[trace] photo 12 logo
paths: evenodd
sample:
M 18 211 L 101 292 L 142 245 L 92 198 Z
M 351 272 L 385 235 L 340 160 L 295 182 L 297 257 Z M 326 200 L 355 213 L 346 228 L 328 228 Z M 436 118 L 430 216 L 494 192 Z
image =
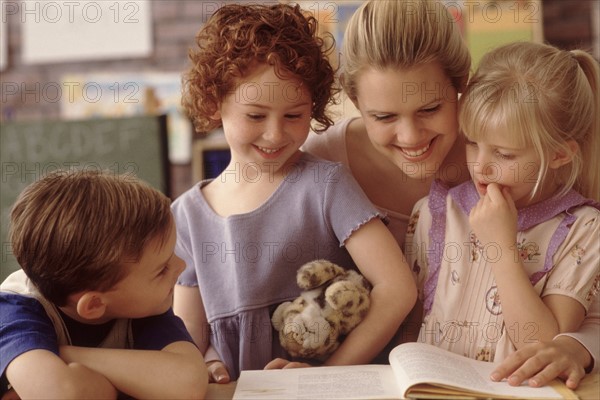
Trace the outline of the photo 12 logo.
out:
M 110 101 L 116 103 L 141 103 L 141 96 L 140 85 L 135 82 L 127 82 L 123 83 L 115 82 L 111 84 L 102 84 L 94 82 L 70 82 L 66 81 L 60 82 L 12 82 L 4 81 L 0 83 L 1 91 L 1 99 L 2 103 L 17 100 L 23 103 L 56 103 L 60 102 L 73 103 L 77 102 L 81 100 L 86 103 L 97 103 L 103 101 Z
M 51 23 L 78 23 L 82 21 L 89 23 L 99 23 L 103 22 L 120 23 L 135 23 L 139 22 L 140 14 L 140 1 L 35 1 L 2 1 L 2 22 L 5 23 L 10 18 L 18 17 L 19 21 L 23 23 L 32 22 L 38 23 L 42 22 Z

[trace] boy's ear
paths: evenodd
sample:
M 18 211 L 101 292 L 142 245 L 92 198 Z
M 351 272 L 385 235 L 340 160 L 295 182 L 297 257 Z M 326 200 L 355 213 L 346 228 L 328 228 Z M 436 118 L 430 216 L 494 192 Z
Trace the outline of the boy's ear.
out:
M 90 320 L 95 320 L 101 318 L 105 314 L 107 306 L 102 293 L 95 291 L 88 291 L 81 296 L 77 302 L 77 312 L 79 316 L 85 319 Z
M 569 151 L 560 151 L 553 153 L 552 158 L 549 163 L 549 167 L 553 169 L 557 169 L 571 162 L 576 154 L 580 151 L 579 146 L 575 140 L 570 140 L 566 142 Z

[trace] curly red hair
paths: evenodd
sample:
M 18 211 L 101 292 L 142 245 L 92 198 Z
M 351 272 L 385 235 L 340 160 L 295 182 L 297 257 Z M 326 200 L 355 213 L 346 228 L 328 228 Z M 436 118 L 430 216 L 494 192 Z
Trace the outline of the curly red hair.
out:
M 339 90 L 334 87 L 335 72 L 329 61 L 328 57 L 335 45 L 333 37 L 329 34 L 330 43 L 326 44 L 324 39 L 317 34 L 318 22 L 313 16 L 305 15 L 298 5 L 293 6 L 283 4 L 269 5 L 256 5 L 228 4 L 220 8 L 209 19 L 196 36 L 197 49 L 190 49 L 189 55 L 192 65 L 183 75 L 183 92 L 182 103 L 187 113 L 191 117 L 198 132 L 205 132 L 221 126 L 221 121 L 209 118 L 218 110 L 218 106 L 228 94 L 232 93 L 238 80 L 246 75 L 249 67 L 258 63 L 266 63 L 274 66 L 276 74 L 283 79 L 290 74 L 301 81 L 310 91 L 313 103 L 311 117 L 320 125 L 312 128 L 316 131 L 324 131 L 334 123 L 326 113 L 327 104 L 334 103 L 334 95 Z

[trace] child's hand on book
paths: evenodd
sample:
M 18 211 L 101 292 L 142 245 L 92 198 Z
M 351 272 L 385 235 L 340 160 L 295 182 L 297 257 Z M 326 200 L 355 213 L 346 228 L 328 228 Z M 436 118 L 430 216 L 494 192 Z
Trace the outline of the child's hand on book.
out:
M 311 367 L 312 365 L 302 362 L 295 362 L 291 361 L 281 358 L 276 358 L 268 363 L 264 368 L 265 370 L 274 369 L 283 369 L 298 368 L 302 368 Z
M 574 346 L 582 346 L 577 341 L 569 337 L 560 336 L 550 342 L 542 343 L 532 343 L 511 354 L 499 364 L 491 374 L 491 380 L 498 381 L 506 378 L 511 386 L 518 386 L 528 379 L 529 386 L 539 387 L 547 384 L 556 377 L 566 380 L 566 385 L 571 389 L 576 389 L 581 381 L 585 376 L 583 362 L 577 355 L 587 353 L 587 350 L 579 351 Z

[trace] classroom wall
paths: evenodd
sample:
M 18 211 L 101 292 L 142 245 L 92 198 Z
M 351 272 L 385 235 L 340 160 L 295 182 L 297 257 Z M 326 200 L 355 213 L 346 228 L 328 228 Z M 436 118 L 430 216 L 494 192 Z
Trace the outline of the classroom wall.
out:
M 22 43 L 20 20 L 23 16 L 18 14 L 6 15 L 8 39 L 8 66 L 1 74 L 3 93 L 0 106 L 0 121 L 9 118 L 16 120 L 55 118 L 60 116 L 60 102 L 54 100 L 54 93 L 44 94 L 44 88 L 51 89 L 50 83 L 61 84 L 61 77 L 66 73 L 96 72 L 100 71 L 121 72 L 181 72 L 187 64 L 187 50 L 193 43 L 194 36 L 208 16 L 224 2 L 184 0 L 151 0 L 151 6 L 153 21 L 153 54 L 149 58 L 66 63 L 42 65 L 26 65 L 21 61 Z M 17 84 L 18 90 L 15 94 L 3 94 L 9 83 L 11 91 Z
M 8 119 L 23 120 L 60 117 L 60 103 L 54 100 L 52 93 L 44 94 L 44 88 L 51 88 L 50 84 L 61 84 L 61 77 L 66 73 L 74 73 L 95 71 L 128 72 L 144 71 L 151 72 L 181 72 L 187 64 L 187 50 L 193 43 L 193 38 L 203 22 L 223 1 L 175 0 L 151 0 L 153 23 L 153 54 L 149 58 L 36 65 L 25 65 L 21 59 L 21 30 L 19 14 L 6 15 L 8 42 L 8 67 L 1 72 L 2 94 L 0 104 L 0 121 Z M 593 26 L 591 16 L 594 11 L 594 0 L 542 0 L 544 37 L 548 42 L 564 48 L 582 47 L 588 49 L 592 49 Z M 10 85 L 10 94 L 6 89 Z M 16 86 L 18 91 L 12 93 Z
M 590 51 L 595 46 L 593 53 L 597 59 L 599 58 L 598 49 L 598 32 L 593 30 L 598 28 L 593 26 L 594 22 L 593 18 L 596 17 L 596 25 L 600 17 L 600 9 L 598 6 L 598 0 L 543 0 L 543 26 L 545 40 L 558 47 L 567 49 L 580 48 L 586 49 Z M 596 44 L 592 43 L 592 38 L 596 35 Z

